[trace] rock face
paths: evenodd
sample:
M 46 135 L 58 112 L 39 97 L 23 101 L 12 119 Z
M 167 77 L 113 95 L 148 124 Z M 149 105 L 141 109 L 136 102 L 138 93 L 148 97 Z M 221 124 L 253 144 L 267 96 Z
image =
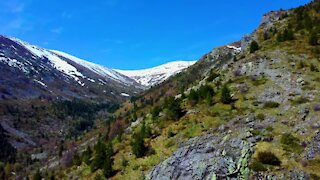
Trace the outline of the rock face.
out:
M 161 179 L 161 180 L 168 179 L 233 179 L 248 179 L 249 175 L 249 161 L 253 152 L 253 147 L 256 140 L 252 140 L 251 136 L 247 136 L 248 133 L 247 128 L 243 128 L 238 137 L 232 136 L 231 132 L 227 133 L 223 133 L 223 129 L 220 134 L 209 134 L 191 139 L 180 147 L 170 158 L 158 165 L 147 174 L 146 179 L 150 179 L 154 180 Z

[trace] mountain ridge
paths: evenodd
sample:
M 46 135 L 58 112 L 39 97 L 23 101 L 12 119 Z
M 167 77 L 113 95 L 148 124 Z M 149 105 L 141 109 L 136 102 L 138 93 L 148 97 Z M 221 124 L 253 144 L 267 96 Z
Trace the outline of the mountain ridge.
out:
M 185 61 L 179 60 L 177 61 L 173 61 L 160 65 L 150 68 L 143 69 L 137 70 L 125 70 L 113 69 L 116 71 L 134 79 L 137 82 L 144 86 L 149 87 L 159 84 L 166 80 L 170 77 L 182 71 L 197 62 L 195 61 Z

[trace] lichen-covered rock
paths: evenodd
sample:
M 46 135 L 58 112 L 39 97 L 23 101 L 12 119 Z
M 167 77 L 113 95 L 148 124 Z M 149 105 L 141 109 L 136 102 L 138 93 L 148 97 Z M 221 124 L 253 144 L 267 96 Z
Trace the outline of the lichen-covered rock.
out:
M 320 132 L 318 132 L 310 141 L 308 144 L 307 148 L 305 149 L 304 158 L 308 160 L 310 160 L 314 159 L 316 155 L 320 155 Z
M 237 137 L 230 137 L 229 135 L 219 136 L 210 134 L 200 137 L 193 138 L 180 147 L 171 157 L 155 167 L 147 174 L 146 179 L 198 179 L 223 179 L 227 178 L 232 179 L 236 179 L 240 178 L 247 179 L 249 176 L 249 167 L 248 169 L 249 160 L 252 154 L 253 149 L 252 148 L 253 144 Z

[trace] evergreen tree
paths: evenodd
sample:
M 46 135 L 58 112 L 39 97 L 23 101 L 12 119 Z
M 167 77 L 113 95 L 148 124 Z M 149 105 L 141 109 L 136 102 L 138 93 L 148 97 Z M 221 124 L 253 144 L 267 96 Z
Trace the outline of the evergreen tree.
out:
M 180 100 L 178 99 L 173 98 L 175 97 L 168 97 L 165 99 L 164 106 L 165 110 L 166 108 L 166 114 L 168 118 L 173 120 L 177 120 L 181 117 L 182 113 L 182 110 L 180 106 Z
M 222 87 L 221 94 L 221 102 L 225 104 L 228 104 L 232 102 L 232 96 L 231 98 L 229 87 L 228 89 L 227 85 L 225 85 Z
M 257 42 L 253 40 L 250 45 L 250 53 L 254 53 L 255 51 L 259 50 L 260 47 L 259 46 Z
M 197 92 L 193 89 L 191 89 L 189 95 L 188 94 L 188 99 L 192 104 L 196 104 L 197 103 L 199 98 L 198 99 L 198 95 Z
M 110 140 L 107 144 L 106 149 L 106 158 L 105 162 L 103 166 L 103 173 L 106 178 L 108 178 L 112 176 L 113 170 L 112 165 L 113 167 L 113 161 L 112 157 L 114 153 L 111 141 Z
M 144 142 L 144 139 L 147 133 L 146 130 L 147 132 L 146 127 L 144 122 L 142 125 L 142 126 L 139 131 L 133 134 L 131 144 L 132 149 L 133 153 L 138 158 L 142 157 L 146 154 L 147 148 Z
M 158 117 L 160 112 L 161 112 L 161 108 L 159 106 L 155 106 L 152 110 L 151 113 L 153 118 L 157 118 Z
M 144 140 L 142 136 L 140 136 L 142 135 L 138 133 L 133 136 L 133 140 L 131 144 L 133 153 L 137 158 L 142 157 L 144 156 L 147 148 L 146 147 L 144 144 Z
M 92 172 L 96 171 L 98 169 L 102 169 L 104 165 L 104 163 L 107 157 L 106 152 L 106 145 L 102 142 L 100 141 L 102 140 L 98 140 L 98 141 L 94 148 L 95 152 L 95 155 L 93 161 L 91 165 L 91 168 Z

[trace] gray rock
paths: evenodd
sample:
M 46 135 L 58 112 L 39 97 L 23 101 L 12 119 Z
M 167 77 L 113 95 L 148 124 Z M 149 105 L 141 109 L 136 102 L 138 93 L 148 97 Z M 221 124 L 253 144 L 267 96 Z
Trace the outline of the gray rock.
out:
M 214 176 L 218 179 L 223 179 L 227 178 L 232 179 L 242 178 L 247 179 L 249 175 L 248 163 L 253 151 L 251 144 L 238 138 L 232 138 L 228 135 L 223 137 L 223 136 L 218 137 L 211 134 L 191 139 L 180 148 L 168 159 L 158 165 L 147 174 L 146 179 L 212 179 Z

